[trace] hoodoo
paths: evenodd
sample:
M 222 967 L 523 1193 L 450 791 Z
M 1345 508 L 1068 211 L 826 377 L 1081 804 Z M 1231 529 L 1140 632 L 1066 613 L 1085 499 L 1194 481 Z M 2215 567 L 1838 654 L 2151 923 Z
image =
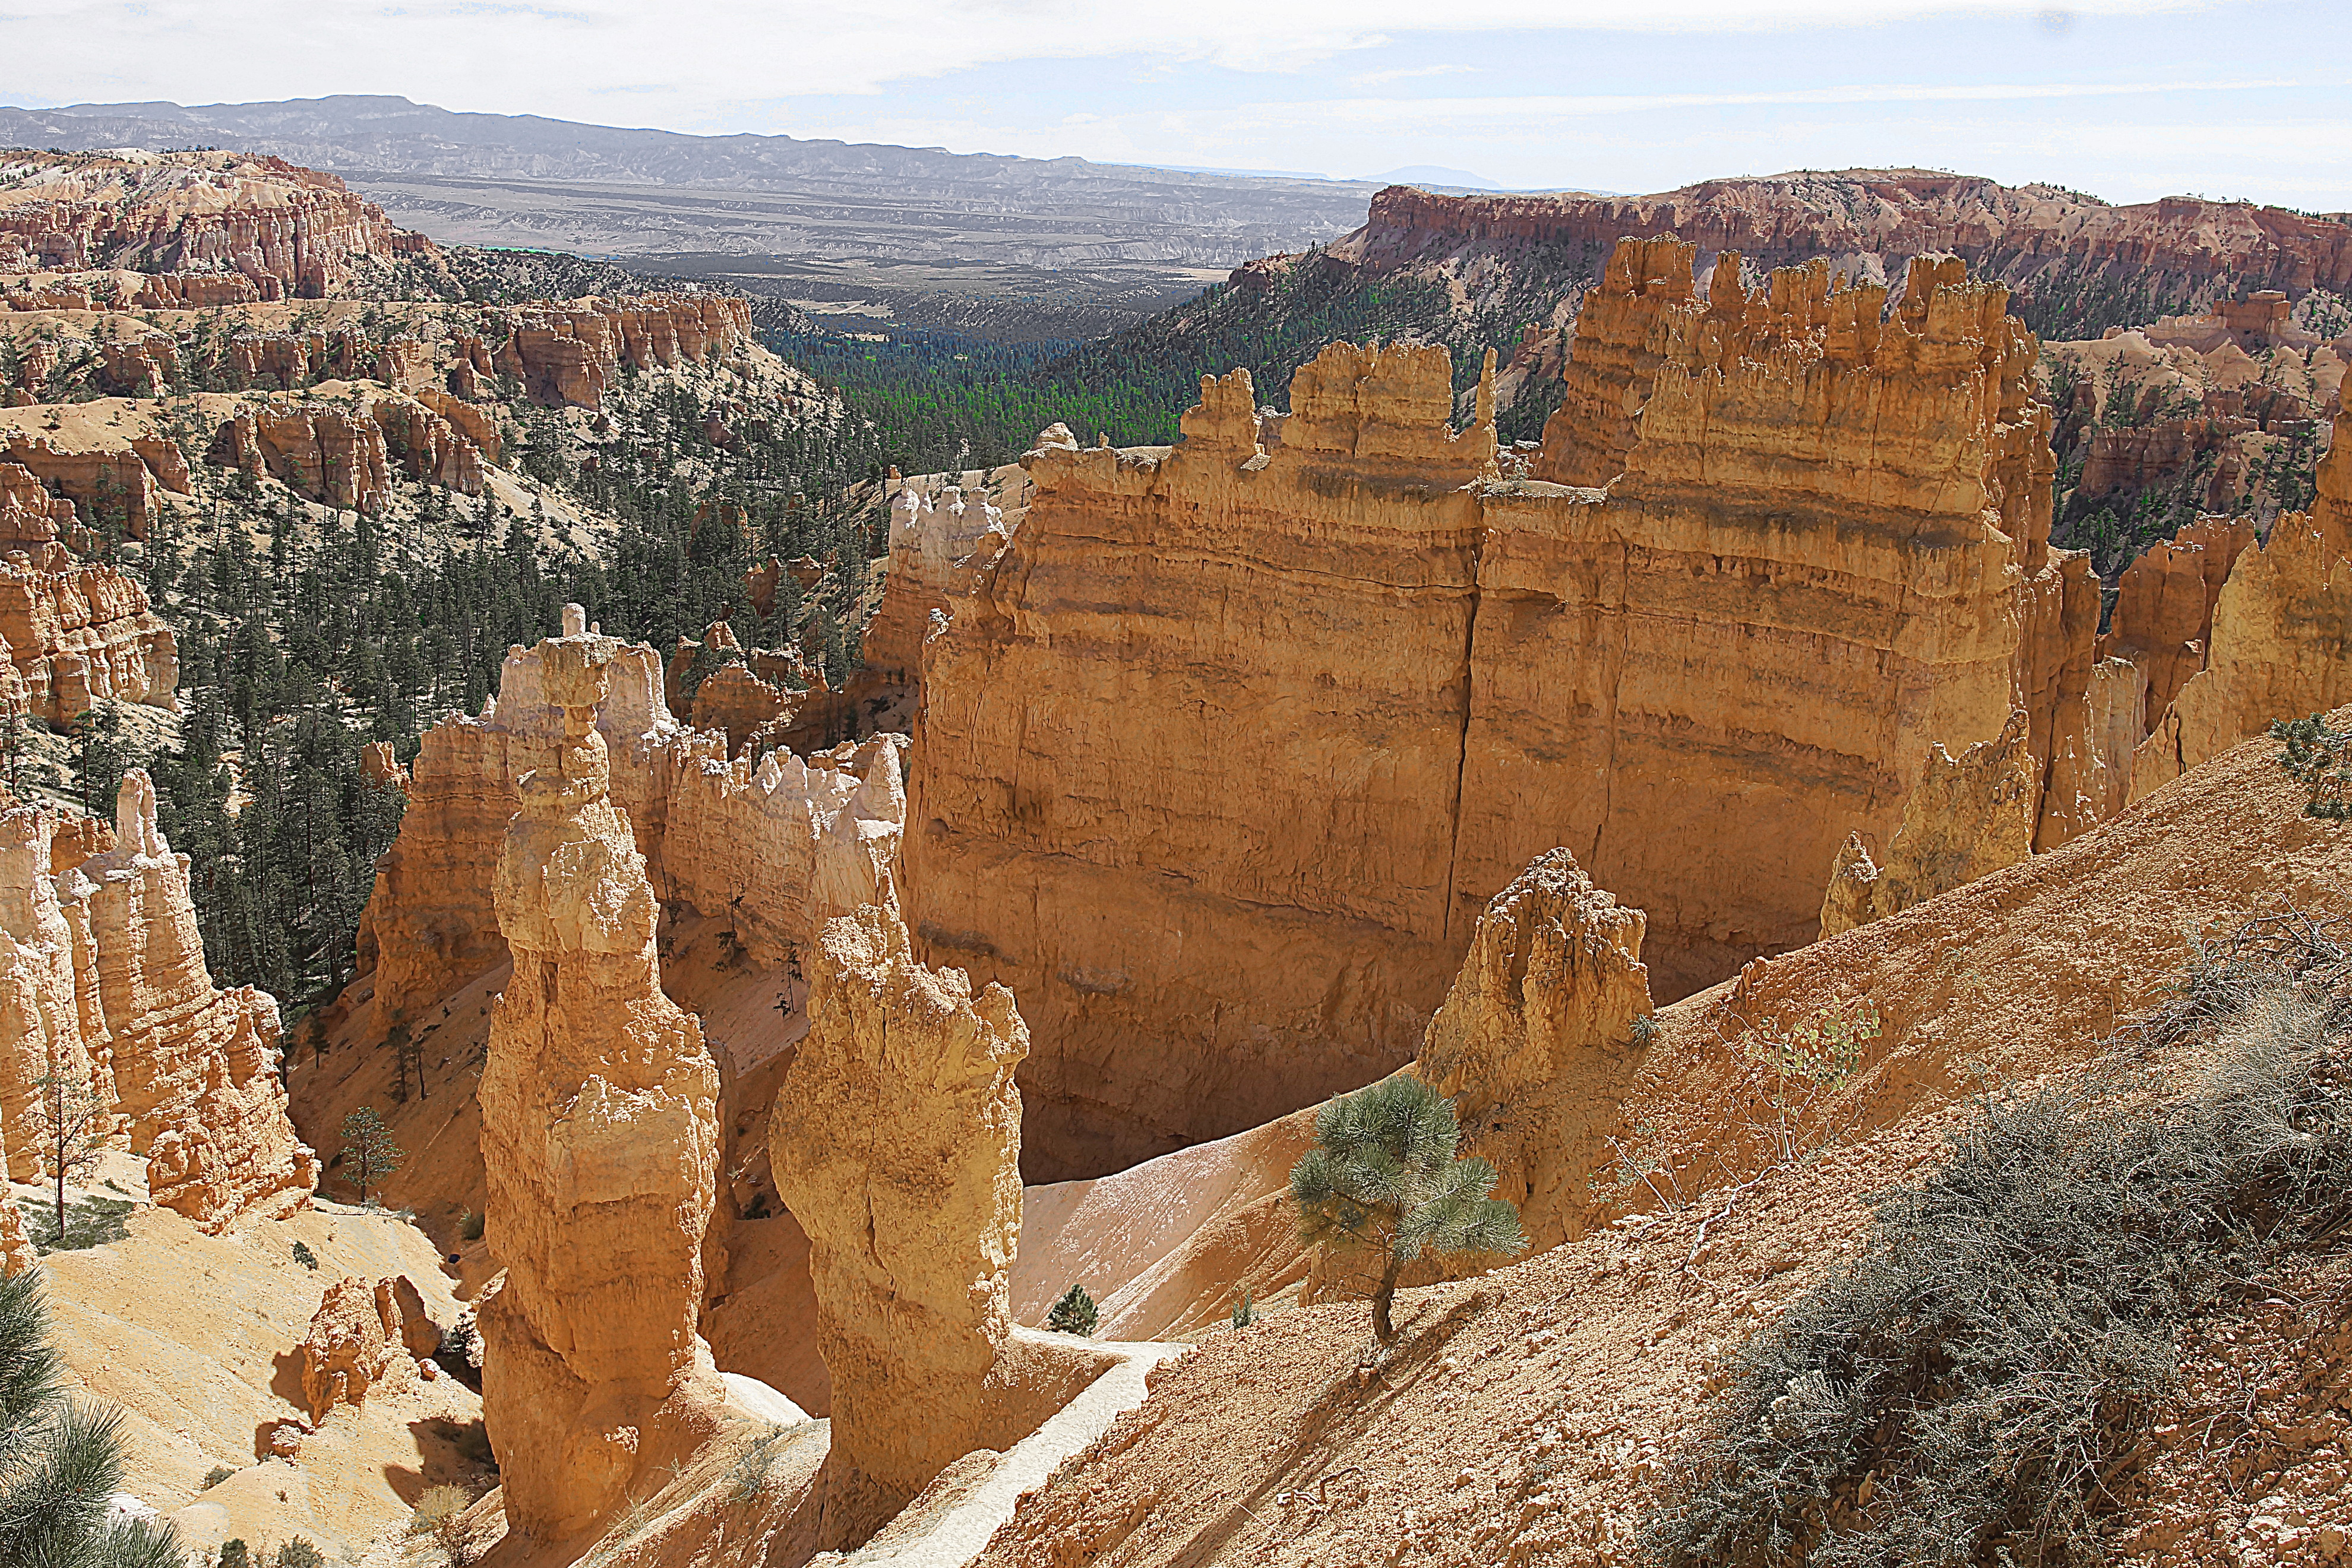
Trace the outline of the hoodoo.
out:
M 1012 1071 L 1027 1051 L 1028 1034 L 1008 990 L 991 984 L 976 994 L 961 971 L 930 972 L 916 963 L 895 910 L 870 906 L 828 925 L 814 956 L 809 1033 L 784 1079 L 772 1121 L 770 1156 L 780 1194 L 809 1235 L 819 1342 L 833 1382 L 834 1426 L 824 1532 L 831 1542 L 856 1544 L 914 1498 L 949 1464 L 975 1449 L 1007 1447 L 1042 1415 L 1016 1368 L 1024 1347 L 1014 1347 L 1006 1282 L 1021 1225 L 1020 1100 Z
M 480 1088 L 488 1233 L 506 1270 L 505 1283 L 478 1313 L 485 1347 L 484 1418 L 500 1466 L 509 1525 L 542 1544 L 569 1541 L 610 1517 L 635 1479 L 683 1456 L 709 1430 L 724 1394 L 697 1323 L 703 1299 L 703 1247 L 716 1191 L 718 1076 L 697 1021 L 662 994 L 656 944 L 657 906 L 627 818 L 611 799 L 606 745 L 594 722 L 620 644 L 585 630 L 583 611 L 566 605 L 562 637 L 540 645 L 544 701 L 561 712 L 561 737 L 551 763 L 524 774 L 493 885 L 499 929 L 514 957 L 514 975 L 495 1007 Z

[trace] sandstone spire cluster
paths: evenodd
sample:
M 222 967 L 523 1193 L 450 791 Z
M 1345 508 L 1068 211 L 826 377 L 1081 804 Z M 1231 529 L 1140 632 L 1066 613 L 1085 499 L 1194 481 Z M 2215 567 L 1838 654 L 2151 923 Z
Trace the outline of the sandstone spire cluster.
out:
M 718 1157 L 717 1072 L 697 1022 L 662 993 L 656 946 L 657 905 L 626 816 L 612 798 L 606 744 L 595 723 L 621 645 L 587 631 L 578 605 L 565 607 L 563 635 L 537 649 L 538 699 L 561 715 L 551 759 L 518 781 L 521 807 L 508 828 L 494 882 L 498 923 L 514 958 L 514 975 L 496 1005 L 479 1092 L 488 1235 L 506 1270 L 503 1286 L 478 1312 L 486 1348 L 484 1415 L 500 1468 L 509 1527 L 540 1542 L 566 1542 L 611 1516 L 636 1478 L 685 1454 L 707 1430 L 723 1394 L 697 1326 L 703 1300 L 703 1238 L 712 1213 Z
M 195 922 L 185 857 L 173 854 L 156 826 L 154 788 L 142 769 L 125 774 L 112 831 L 46 807 L 16 804 L 0 812 L 0 1140 L 12 1178 L 29 1181 L 54 1171 L 40 1079 L 54 1073 L 98 1100 L 127 1130 L 132 1152 L 147 1155 L 152 1199 L 216 1233 L 254 1214 L 280 1214 L 308 1202 L 319 1173 L 313 1153 L 296 1138 L 276 1064 L 281 1029 L 275 1001 L 248 986 L 224 993 L 212 985 Z
M 626 813 L 658 896 L 730 919 L 747 951 L 770 964 L 813 942 L 826 921 L 890 896 L 905 810 L 900 737 L 883 735 L 803 757 L 786 750 L 731 761 L 725 733 L 698 731 L 675 720 L 665 700 L 662 666 L 650 647 L 615 646 L 594 723 L 604 742 L 614 799 Z M 520 776 L 552 764 L 562 733 L 545 697 L 547 647 L 509 649 L 498 695 L 479 717 L 446 720 L 425 735 L 408 783 L 409 802 L 395 845 L 381 860 L 361 938 L 361 963 L 376 967 L 375 1010 L 382 1029 L 416 1015 L 508 955 L 488 893 Z

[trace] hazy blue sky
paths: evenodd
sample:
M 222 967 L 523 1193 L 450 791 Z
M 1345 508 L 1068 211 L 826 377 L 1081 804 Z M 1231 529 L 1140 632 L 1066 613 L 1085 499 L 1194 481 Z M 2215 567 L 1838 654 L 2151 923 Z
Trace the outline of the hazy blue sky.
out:
M 1443 0 L 1207 0 L 1094 6 L 1053 1 L 621 4 L 614 0 L 411 0 L 396 5 L 291 0 L 0 0 L 0 100 L 30 106 L 160 99 L 193 103 L 378 91 L 457 108 L 711 132 L 754 131 L 1052 156 L 1367 176 L 1401 165 L 1448 165 L 1507 186 L 1656 190 L 1714 175 L 1900 163 L 2068 184 L 2121 201 L 2183 192 L 2352 209 L 2352 0 L 1978 0 L 1974 5 L 1804 0 L 1767 6 L 1720 0 L 1518 0 L 1449 5 Z

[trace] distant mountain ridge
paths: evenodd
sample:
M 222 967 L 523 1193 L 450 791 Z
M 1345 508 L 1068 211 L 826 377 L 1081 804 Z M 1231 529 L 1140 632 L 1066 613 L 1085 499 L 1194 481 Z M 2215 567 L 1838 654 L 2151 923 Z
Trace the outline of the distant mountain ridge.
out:
M 1000 261 L 1037 267 L 1113 261 L 1225 265 L 1336 237 L 1360 224 L 1377 183 L 1226 174 L 751 134 L 709 136 L 445 110 L 395 97 L 351 96 L 192 107 L 163 102 L 0 109 L 0 143 L 78 150 L 209 144 L 263 153 L 344 176 L 400 223 L 448 241 L 637 254 L 685 251 Z M 756 192 L 754 201 L 697 195 Z

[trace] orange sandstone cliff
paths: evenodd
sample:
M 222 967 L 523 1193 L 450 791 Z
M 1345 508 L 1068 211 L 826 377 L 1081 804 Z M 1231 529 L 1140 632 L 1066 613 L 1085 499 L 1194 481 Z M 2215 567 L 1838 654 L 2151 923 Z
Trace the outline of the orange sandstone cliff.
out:
M 22 1181 L 50 1173 L 37 1079 L 55 1070 L 98 1099 L 126 1124 L 132 1151 L 147 1156 L 152 1201 L 218 1233 L 251 1215 L 278 1215 L 309 1203 L 318 1163 L 294 1133 L 277 1066 L 280 1029 L 275 1000 L 247 986 L 224 993 L 212 985 L 196 926 L 186 858 L 173 854 L 156 827 L 153 787 L 142 769 L 124 777 L 112 836 L 95 855 L 61 868 L 52 865 L 54 846 L 88 840 L 46 807 L 13 805 L 0 818 L 0 1121 L 10 1173 Z
M 2035 342 L 1954 261 L 1915 263 L 1891 315 L 1880 285 L 1838 286 L 1822 265 L 1780 271 L 1750 294 L 1731 264 L 1703 305 L 1689 286 L 1691 247 L 1629 241 L 1594 302 L 1643 347 L 1589 366 L 1593 406 L 1638 410 L 1622 461 L 1608 430 L 1570 468 L 1608 489 L 1497 479 L 1489 426 L 1454 434 L 1444 351 L 1335 347 L 1299 373 L 1276 440 L 1263 445 L 1246 377 L 1207 382 L 1178 448 L 1118 451 L 1051 442 L 1026 459 L 1036 489 L 1022 528 L 928 646 L 906 851 L 908 917 L 926 949 L 1013 986 L 1034 1034 L 1024 1078 L 1033 1177 L 1085 1174 L 1255 1123 L 1375 1076 L 1410 1056 L 1492 894 L 1559 844 L 1649 920 L 1643 959 L 1663 996 L 1675 997 L 1815 934 L 1825 879 L 1849 833 L 1890 839 L 1932 749 L 1987 742 L 2026 708 L 2037 835 L 2063 843 L 2116 793 L 2090 731 L 2097 592 L 2077 558 L 2049 551 L 2049 415 L 2030 395 Z

